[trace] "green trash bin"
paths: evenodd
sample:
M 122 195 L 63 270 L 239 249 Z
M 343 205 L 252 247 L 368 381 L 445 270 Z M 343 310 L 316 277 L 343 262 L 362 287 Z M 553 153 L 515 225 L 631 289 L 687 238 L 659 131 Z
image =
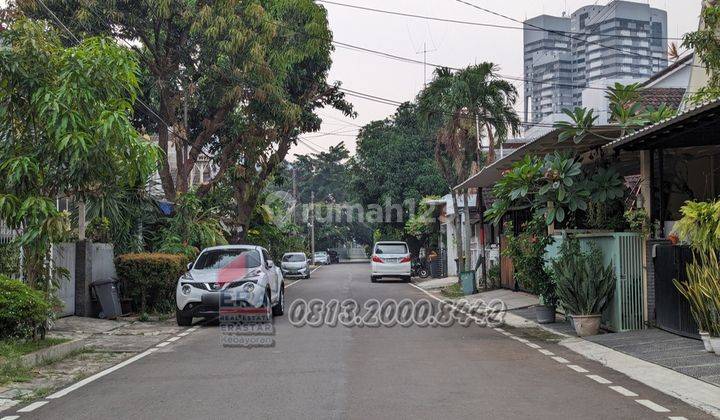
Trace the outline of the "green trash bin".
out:
M 471 295 L 477 293 L 477 290 L 475 282 L 475 271 L 461 271 L 460 274 L 460 280 L 463 292 L 466 295 Z

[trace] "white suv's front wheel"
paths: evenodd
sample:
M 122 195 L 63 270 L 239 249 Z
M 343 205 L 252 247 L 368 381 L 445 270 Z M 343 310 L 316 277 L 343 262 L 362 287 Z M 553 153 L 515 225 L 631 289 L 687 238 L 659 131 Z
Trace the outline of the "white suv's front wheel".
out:
M 284 314 L 285 304 L 284 288 L 284 284 L 281 284 L 278 297 L 278 301 L 272 308 L 272 314 L 275 316 L 280 316 Z

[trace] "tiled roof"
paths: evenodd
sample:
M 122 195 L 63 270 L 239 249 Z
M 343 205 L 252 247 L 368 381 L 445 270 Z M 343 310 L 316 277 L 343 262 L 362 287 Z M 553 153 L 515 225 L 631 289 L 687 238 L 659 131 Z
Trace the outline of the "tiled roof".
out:
M 720 98 L 708 100 L 682 112 L 672 117 L 668 118 L 653 125 L 648 126 L 611 142 L 605 145 L 604 148 L 609 149 L 617 149 L 641 138 L 644 136 L 674 124 L 679 123 L 707 110 L 715 108 L 720 108 Z
M 671 109 L 678 109 L 683 99 L 685 92 L 685 88 L 646 88 L 640 90 L 641 98 L 641 103 L 646 107 L 652 106 L 656 108 L 664 103 Z

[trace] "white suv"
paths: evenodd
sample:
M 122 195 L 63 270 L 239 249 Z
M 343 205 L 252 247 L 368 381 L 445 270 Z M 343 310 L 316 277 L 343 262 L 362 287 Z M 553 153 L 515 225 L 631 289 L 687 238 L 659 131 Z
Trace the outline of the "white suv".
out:
M 374 244 L 371 260 L 371 282 L 375 283 L 379 279 L 385 277 L 391 277 L 400 278 L 408 283 L 411 278 L 411 258 L 407 243 L 396 241 L 385 241 Z
M 275 316 L 284 314 L 284 286 L 283 275 L 270 258 L 268 252 L 262 247 L 250 245 L 230 245 L 204 249 L 195 261 L 188 265 L 188 272 L 179 279 L 176 288 L 176 319 L 179 326 L 189 326 L 194 317 L 212 318 L 219 315 L 221 300 L 245 307 L 265 308 Z

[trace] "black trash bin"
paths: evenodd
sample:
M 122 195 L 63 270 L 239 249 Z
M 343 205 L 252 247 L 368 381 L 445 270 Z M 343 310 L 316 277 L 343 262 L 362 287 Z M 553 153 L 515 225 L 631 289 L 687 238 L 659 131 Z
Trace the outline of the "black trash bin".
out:
M 122 314 L 122 313 L 117 284 L 117 280 L 113 279 L 109 279 L 105 280 L 98 280 L 91 283 L 91 284 L 100 303 L 102 310 L 100 317 L 107 319 L 115 319 Z

